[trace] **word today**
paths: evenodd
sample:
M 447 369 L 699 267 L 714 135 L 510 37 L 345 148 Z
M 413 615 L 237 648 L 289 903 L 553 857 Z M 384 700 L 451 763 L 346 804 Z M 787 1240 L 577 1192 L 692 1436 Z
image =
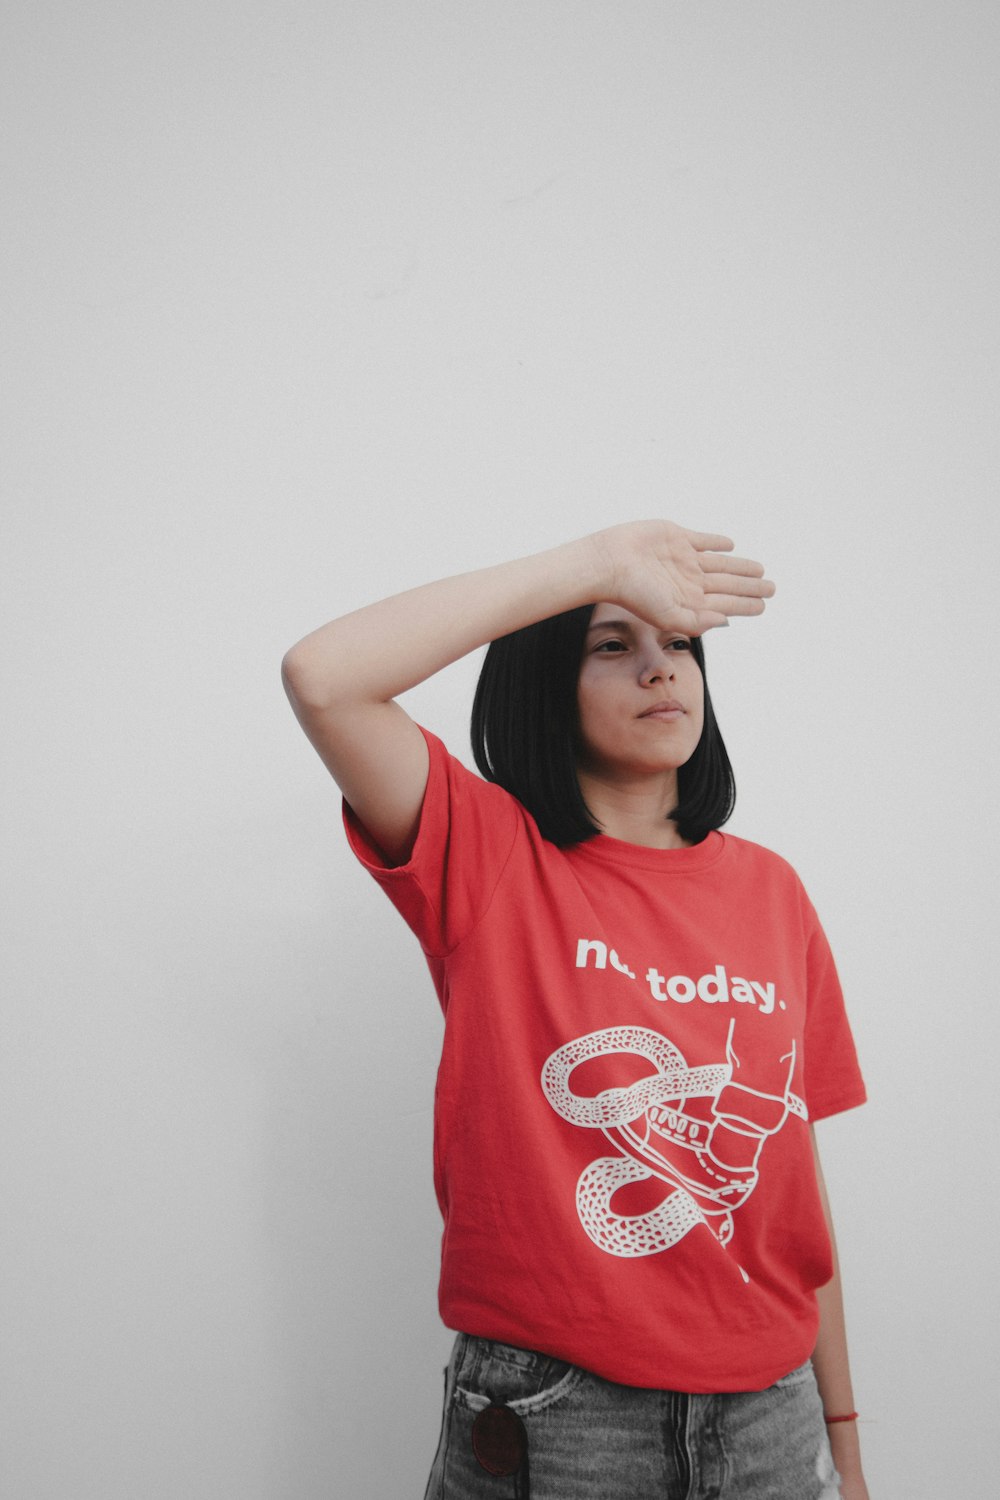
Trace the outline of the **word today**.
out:
M 716 964 L 713 970 L 695 977 L 683 974 L 665 975 L 650 966 L 644 977 L 653 999 L 660 1002 L 672 1001 L 679 1004 L 688 1004 L 697 999 L 705 1003 L 716 1004 L 731 1002 L 755 1005 L 761 1014 L 771 1014 L 775 1009 L 786 1010 L 785 1001 L 776 999 L 776 985 L 772 981 L 761 982 L 736 975 L 729 976 L 724 965 Z M 591 955 L 595 969 L 605 969 L 610 961 L 613 968 L 635 980 L 636 975 L 619 957 L 615 951 L 598 940 L 579 939 L 577 945 L 576 968 L 588 968 Z

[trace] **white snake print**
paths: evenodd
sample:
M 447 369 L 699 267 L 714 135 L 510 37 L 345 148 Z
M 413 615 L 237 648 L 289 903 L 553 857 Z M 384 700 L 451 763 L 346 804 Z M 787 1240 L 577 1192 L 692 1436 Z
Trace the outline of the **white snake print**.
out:
M 795 1045 L 773 1063 L 767 1088 L 753 1087 L 746 1078 L 733 1047 L 734 1021 L 727 1036 L 727 1061 L 690 1069 L 678 1047 L 659 1032 L 636 1026 L 611 1027 L 576 1038 L 553 1052 L 542 1067 L 541 1086 L 553 1110 L 572 1124 L 601 1131 L 620 1154 L 598 1158 L 583 1171 L 577 1183 L 576 1204 L 581 1225 L 598 1248 L 620 1257 L 639 1257 L 666 1251 L 699 1224 L 707 1225 L 723 1245 L 733 1236 L 732 1212 L 748 1199 L 758 1180 L 757 1163 L 764 1140 L 781 1128 L 790 1112 L 806 1120 L 806 1105 L 788 1089 L 795 1061 Z M 616 1054 L 634 1055 L 656 1068 L 627 1087 L 609 1087 L 593 1097 L 574 1093 L 570 1075 L 582 1062 Z M 660 1204 L 646 1212 L 632 1215 L 615 1212 L 611 1201 L 620 1188 L 657 1176 L 668 1188 Z M 689 1109 L 689 1100 L 711 1100 L 708 1110 Z M 780 1093 L 773 1076 L 780 1076 Z

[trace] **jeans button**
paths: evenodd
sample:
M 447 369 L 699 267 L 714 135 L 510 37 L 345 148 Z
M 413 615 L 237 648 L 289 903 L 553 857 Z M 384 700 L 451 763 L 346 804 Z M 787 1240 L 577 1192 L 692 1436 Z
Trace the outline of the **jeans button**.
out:
M 521 1419 L 508 1406 L 490 1405 L 477 1414 L 472 1426 L 472 1447 L 479 1465 L 490 1474 L 501 1477 L 513 1475 L 522 1467 L 527 1451 L 527 1435 Z

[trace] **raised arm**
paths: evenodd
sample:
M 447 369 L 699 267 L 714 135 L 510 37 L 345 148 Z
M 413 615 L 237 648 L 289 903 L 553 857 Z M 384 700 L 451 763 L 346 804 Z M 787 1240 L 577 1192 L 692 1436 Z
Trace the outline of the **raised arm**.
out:
M 614 526 L 533 555 L 419 586 L 330 621 L 292 646 L 282 660 L 282 681 L 297 718 L 349 803 L 392 864 L 408 859 L 419 820 L 429 767 L 427 747 L 419 728 L 393 699 L 480 646 L 540 620 L 588 603 L 612 599 L 659 627 L 695 634 L 728 622 L 729 614 L 759 614 L 773 589 L 758 563 L 726 555 L 734 544 L 725 536 L 691 531 L 663 520 Z

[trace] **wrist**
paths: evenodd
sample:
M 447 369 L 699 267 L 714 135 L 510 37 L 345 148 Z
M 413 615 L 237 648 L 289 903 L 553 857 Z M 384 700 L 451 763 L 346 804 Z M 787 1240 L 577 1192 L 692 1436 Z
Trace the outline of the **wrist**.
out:
M 826 1428 L 835 1465 L 842 1478 L 861 1474 L 861 1456 L 859 1436 L 856 1421 L 835 1424 L 828 1424 Z
M 587 602 L 613 601 L 618 599 L 619 571 L 616 556 L 616 533 L 628 531 L 630 526 L 620 524 L 613 527 L 605 528 L 578 538 L 566 545 L 573 558 L 573 565 L 583 586 L 588 590 Z
M 556 546 L 546 555 L 556 563 L 559 573 L 567 577 L 572 602 L 564 605 L 567 609 L 614 598 L 615 571 L 610 553 L 601 544 L 601 532 L 588 534 Z

